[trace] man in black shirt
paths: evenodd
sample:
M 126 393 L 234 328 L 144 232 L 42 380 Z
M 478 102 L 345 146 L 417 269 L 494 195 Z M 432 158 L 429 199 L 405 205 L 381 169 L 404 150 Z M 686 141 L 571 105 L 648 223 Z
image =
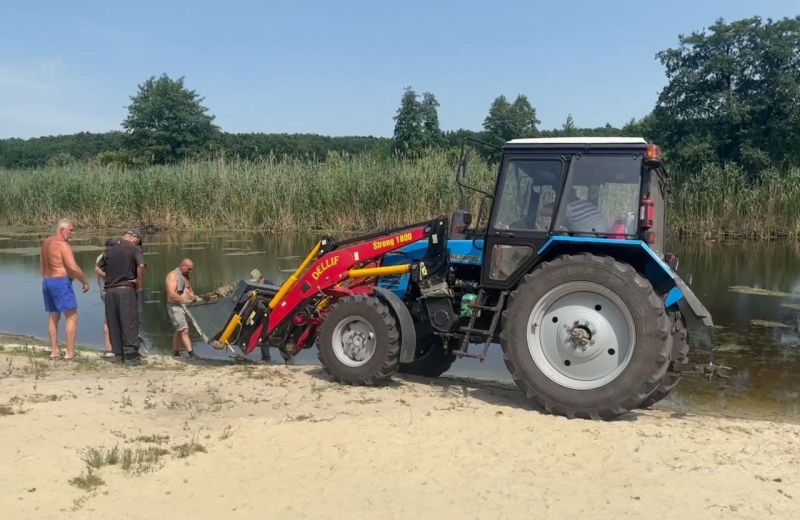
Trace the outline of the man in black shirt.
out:
M 108 249 L 98 266 L 105 274 L 105 310 L 108 329 L 115 361 L 138 363 L 140 359 L 139 348 L 139 340 L 138 293 L 142 288 L 145 263 L 141 248 L 141 234 L 138 229 L 130 229 L 123 236 L 121 241 Z

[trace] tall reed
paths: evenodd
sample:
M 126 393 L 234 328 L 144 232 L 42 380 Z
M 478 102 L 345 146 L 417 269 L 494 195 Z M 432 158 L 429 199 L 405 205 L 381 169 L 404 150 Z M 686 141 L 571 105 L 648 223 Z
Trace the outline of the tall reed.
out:
M 135 224 L 142 227 L 177 228 L 259 229 L 279 232 L 312 230 L 361 231 L 406 224 L 449 213 L 459 205 L 459 192 L 453 176 L 457 159 L 452 152 L 433 152 L 419 159 L 401 161 L 373 154 L 346 156 L 332 154 L 324 163 L 300 159 L 247 161 L 229 160 L 198 161 L 128 170 L 88 162 L 29 170 L 0 170 L 0 225 L 35 226 L 51 225 L 61 217 L 70 217 L 84 227 L 123 227 Z M 709 167 L 699 172 L 674 175 L 678 180 L 671 196 L 669 227 L 672 233 L 697 235 L 800 236 L 800 168 L 786 172 L 766 171 L 758 187 L 749 186 L 743 173 L 732 167 Z M 498 168 L 476 158 L 470 162 L 469 183 L 491 191 Z M 480 197 L 474 194 L 469 199 L 470 208 L 476 212 Z

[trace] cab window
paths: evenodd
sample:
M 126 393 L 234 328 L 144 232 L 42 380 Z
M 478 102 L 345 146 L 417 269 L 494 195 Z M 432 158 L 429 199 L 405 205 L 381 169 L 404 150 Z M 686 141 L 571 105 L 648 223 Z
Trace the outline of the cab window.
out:
M 565 232 L 592 235 L 611 235 L 619 238 L 635 235 L 636 231 L 641 180 L 642 162 L 641 156 L 634 158 L 633 156 L 583 155 L 572 158 L 554 232 Z
M 501 230 L 546 232 L 550 230 L 556 197 L 561 181 L 563 162 L 555 159 L 511 159 L 506 165 L 502 181 L 499 200 L 493 223 L 494 228 Z

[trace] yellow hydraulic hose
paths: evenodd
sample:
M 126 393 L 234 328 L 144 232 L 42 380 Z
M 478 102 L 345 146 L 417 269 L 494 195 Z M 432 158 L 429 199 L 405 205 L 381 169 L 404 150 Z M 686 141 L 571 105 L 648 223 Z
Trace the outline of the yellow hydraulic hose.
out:
M 241 322 L 241 318 L 238 314 L 233 316 L 225 329 L 220 337 L 219 342 L 223 346 L 228 344 L 229 339 L 236 329 Z
M 241 323 L 243 319 L 243 314 L 248 305 L 245 304 L 238 314 L 233 315 L 220 337 L 217 343 L 224 348 L 224 346 L 228 344 L 230 338 Z M 251 303 L 257 296 L 257 291 L 251 291 L 248 299 Z
M 398 275 L 409 273 L 411 269 L 410 264 L 400 265 L 358 269 L 353 269 L 348 272 L 350 278 L 361 278 L 385 276 Z
M 321 242 L 318 242 L 303 262 L 281 287 L 277 294 L 272 299 L 269 303 L 270 309 L 274 309 L 282 300 L 289 291 L 295 284 L 302 273 L 310 264 L 320 251 L 321 247 Z

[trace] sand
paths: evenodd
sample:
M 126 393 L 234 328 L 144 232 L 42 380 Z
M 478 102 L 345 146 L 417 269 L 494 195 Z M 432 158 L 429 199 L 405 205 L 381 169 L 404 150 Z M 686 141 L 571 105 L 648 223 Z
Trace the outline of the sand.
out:
M 87 361 L 67 363 L 5 350 L 0 359 L 0 519 L 78 518 L 85 519 L 262 519 L 266 518 L 353 519 L 430 519 L 582 518 L 734 519 L 797 518 L 800 507 L 800 428 L 797 424 L 695 415 L 661 409 L 636 412 L 610 423 L 563 419 L 533 410 L 514 388 L 446 378 L 431 380 L 402 377 L 382 388 L 355 388 L 331 383 L 319 367 L 294 367 L 182 361 L 151 356 L 144 367 L 115 367 L 86 352 Z M 151 461 L 124 468 L 119 460 L 93 471 L 103 483 L 86 492 L 69 481 L 86 474 L 85 450 L 100 447 L 151 456 Z

